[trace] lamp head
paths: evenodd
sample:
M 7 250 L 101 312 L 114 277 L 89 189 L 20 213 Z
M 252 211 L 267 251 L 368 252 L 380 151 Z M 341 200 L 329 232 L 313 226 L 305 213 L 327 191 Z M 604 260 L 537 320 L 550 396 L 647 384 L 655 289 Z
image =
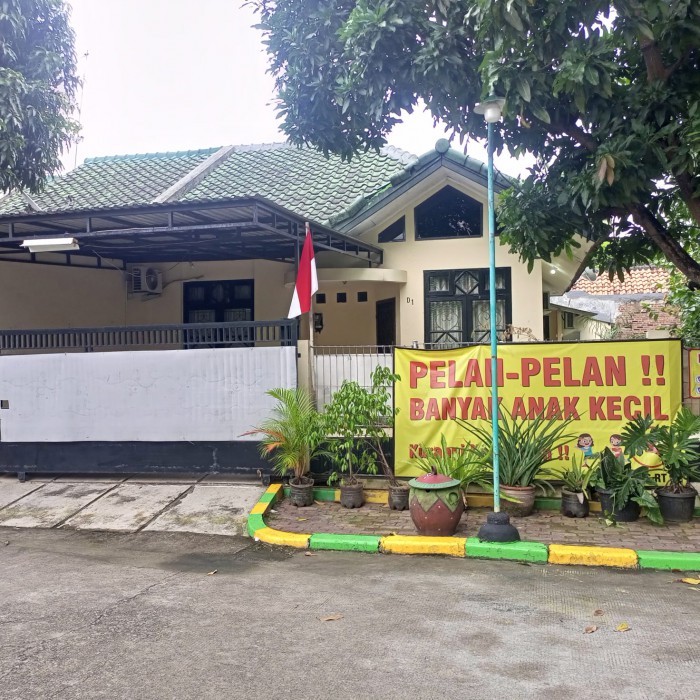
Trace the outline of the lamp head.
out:
M 503 106 L 505 105 L 505 99 L 492 94 L 483 101 L 474 106 L 475 113 L 484 115 L 484 118 L 487 123 L 493 123 L 498 122 L 501 118 Z
M 76 238 L 72 237 L 55 237 L 46 239 L 34 238 L 30 238 L 22 242 L 19 246 L 28 249 L 31 253 L 49 252 L 70 251 L 79 249 L 79 244 Z

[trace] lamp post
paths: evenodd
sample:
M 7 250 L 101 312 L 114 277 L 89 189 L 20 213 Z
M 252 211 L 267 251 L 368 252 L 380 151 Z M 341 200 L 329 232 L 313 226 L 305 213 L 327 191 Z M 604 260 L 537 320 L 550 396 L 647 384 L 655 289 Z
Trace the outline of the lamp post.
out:
M 488 128 L 487 142 L 488 156 L 488 218 L 489 240 L 489 292 L 490 314 L 491 376 L 491 397 L 492 403 L 491 412 L 493 468 L 493 488 L 494 510 L 487 515 L 487 522 L 480 528 L 478 536 L 482 541 L 499 542 L 508 542 L 520 540 L 519 532 L 510 522 L 508 514 L 500 512 L 499 447 L 498 363 L 496 285 L 495 238 L 494 178 L 493 159 L 493 125 L 500 120 L 505 100 L 492 94 L 483 101 L 475 106 L 474 111 L 478 114 L 483 114 Z

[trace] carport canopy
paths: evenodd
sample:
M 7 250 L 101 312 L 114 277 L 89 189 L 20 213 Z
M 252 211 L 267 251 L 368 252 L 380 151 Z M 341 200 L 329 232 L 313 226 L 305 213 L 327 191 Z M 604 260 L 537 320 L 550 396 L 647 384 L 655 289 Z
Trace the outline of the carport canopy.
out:
M 305 218 L 261 197 L 247 197 L 195 204 L 184 202 L 133 207 L 69 212 L 0 215 L 0 261 L 66 265 L 78 267 L 103 267 L 106 260 L 111 267 L 116 261 L 122 268 L 136 263 L 181 262 L 262 259 L 291 263 L 297 263 L 305 232 Z M 352 257 L 370 267 L 382 265 L 382 249 L 316 222 L 310 221 L 316 253 L 327 251 Z M 68 237 L 77 239 L 79 250 L 59 253 L 32 253 L 19 246 L 30 238 Z

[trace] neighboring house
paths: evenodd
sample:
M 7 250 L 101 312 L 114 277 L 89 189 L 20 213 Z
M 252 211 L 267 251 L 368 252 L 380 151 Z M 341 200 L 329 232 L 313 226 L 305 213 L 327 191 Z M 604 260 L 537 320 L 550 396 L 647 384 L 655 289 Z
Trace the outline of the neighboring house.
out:
M 41 398 L 9 398 L 9 411 L 1 415 L 0 463 L 44 464 L 46 458 L 28 449 L 30 443 L 66 447 L 77 442 L 97 456 L 96 443 L 104 444 L 111 464 L 129 460 L 146 442 L 153 448 L 143 465 L 156 467 L 175 451 L 188 467 L 221 466 L 224 451 L 235 467 L 253 462 L 254 437 L 240 435 L 270 409 L 264 389 L 281 384 L 314 383 L 321 403 L 344 376 L 365 377 L 395 344 L 441 347 L 489 340 L 486 166 L 439 141 L 433 151 L 417 157 L 391 147 L 347 162 L 286 144 L 232 147 L 199 151 L 95 158 L 48 185 L 40 195 L 13 193 L 0 201 L 0 353 L 0 401 L 17 388 L 20 376 L 52 386 L 38 393 L 51 396 L 51 411 Z M 541 340 L 546 339 L 544 297 L 566 291 L 582 261 L 562 256 L 548 264 L 537 260 L 532 271 L 500 245 L 497 251 L 497 323 L 502 340 Z M 286 320 L 305 221 L 311 221 L 320 287 L 314 303 L 314 336 L 310 344 L 308 325 Z M 32 253 L 20 244 L 52 237 L 75 238 L 74 250 Z M 191 381 L 217 391 L 229 381 L 230 389 L 214 398 L 193 391 Z M 244 387 L 250 394 L 231 410 L 226 397 Z M 509 184 L 505 177 L 496 176 L 497 192 Z M 145 381 L 157 368 L 159 381 Z
M 583 273 L 569 291 L 563 295 L 550 297 L 552 338 L 565 340 L 630 339 L 668 336 L 669 332 L 678 322 L 678 317 L 668 305 L 666 299 L 669 289 L 669 272 L 663 268 L 647 265 L 632 268 L 622 282 L 616 277 L 611 280 L 607 274 L 597 276 L 588 270 Z

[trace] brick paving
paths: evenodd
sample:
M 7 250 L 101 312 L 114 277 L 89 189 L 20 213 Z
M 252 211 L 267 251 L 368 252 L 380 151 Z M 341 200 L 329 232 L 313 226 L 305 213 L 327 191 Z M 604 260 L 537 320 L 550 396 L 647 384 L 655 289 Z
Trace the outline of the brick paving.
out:
M 620 523 L 613 527 L 607 526 L 597 513 L 592 513 L 587 519 L 571 519 L 560 515 L 558 511 L 544 510 L 525 518 L 512 518 L 523 540 L 563 544 L 620 547 L 645 550 L 658 550 L 688 552 L 700 552 L 700 518 L 685 524 L 669 524 L 657 527 L 643 518 L 634 523 Z M 417 534 L 407 510 L 402 512 L 390 510 L 387 505 L 365 504 L 361 509 L 351 510 L 343 508 L 338 503 L 318 502 L 309 508 L 298 508 L 283 499 L 266 518 L 269 526 L 285 531 L 306 533 L 365 534 L 389 535 L 393 533 L 403 535 Z M 476 536 L 480 525 L 484 522 L 488 509 L 468 509 L 463 516 L 456 534 L 461 537 Z

